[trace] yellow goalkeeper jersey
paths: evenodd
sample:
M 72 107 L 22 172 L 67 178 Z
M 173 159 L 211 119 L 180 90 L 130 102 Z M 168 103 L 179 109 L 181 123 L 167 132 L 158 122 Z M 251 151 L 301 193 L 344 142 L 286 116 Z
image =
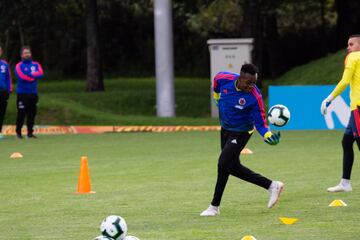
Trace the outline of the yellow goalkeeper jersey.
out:
M 346 88 L 350 83 L 350 109 L 353 110 L 357 108 L 357 106 L 360 106 L 360 51 L 355 51 L 357 52 L 352 52 L 348 54 L 345 60 L 345 68 L 343 73 L 342 78 L 335 88 L 331 94 L 334 98 L 341 94 Z

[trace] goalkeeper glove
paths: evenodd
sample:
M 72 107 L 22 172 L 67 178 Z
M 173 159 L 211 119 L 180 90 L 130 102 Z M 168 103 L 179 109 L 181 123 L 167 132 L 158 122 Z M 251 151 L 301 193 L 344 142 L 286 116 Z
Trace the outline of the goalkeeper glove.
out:
M 217 107 L 218 105 L 218 104 L 220 97 L 220 93 L 218 93 L 214 91 L 213 94 L 213 98 L 216 105 Z
M 267 144 L 272 145 L 277 145 L 280 141 L 281 136 L 280 132 L 274 133 L 274 134 L 270 132 L 269 132 L 271 135 L 267 137 L 266 136 L 264 140 Z
M 321 105 L 321 114 L 324 115 L 327 113 L 327 108 L 330 106 L 331 102 L 333 99 L 332 95 L 330 95 L 325 99 L 324 99 Z

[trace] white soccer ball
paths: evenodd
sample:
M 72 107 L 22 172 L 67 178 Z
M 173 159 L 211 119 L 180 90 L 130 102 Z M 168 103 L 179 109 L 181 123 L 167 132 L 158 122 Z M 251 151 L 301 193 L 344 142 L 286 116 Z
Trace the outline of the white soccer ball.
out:
M 279 104 L 278 104 L 271 107 L 268 112 L 268 118 L 269 122 L 275 126 L 279 127 L 283 127 L 284 126 L 289 122 L 290 118 L 290 112 L 286 106 Z
M 97 236 L 97 237 L 93 239 L 95 240 L 113 240 L 113 239 L 102 235 L 101 236 Z
M 122 217 L 114 215 L 110 215 L 103 220 L 100 226 L 100 230 L 103 236 L 105 236 L 115 240 L 124 240 L 125 237 L 127 233 L 127 225 L 125 221 Z
M 140 239 L 134 236 L 127 236 L 123 239 L 126 240 L 140 240 Z

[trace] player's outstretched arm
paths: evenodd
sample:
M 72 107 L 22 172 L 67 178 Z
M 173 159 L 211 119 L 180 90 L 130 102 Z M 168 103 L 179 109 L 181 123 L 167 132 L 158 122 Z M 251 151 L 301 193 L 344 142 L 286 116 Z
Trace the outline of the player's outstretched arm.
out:
M 265 142 L 270 145 L 277 145 L 280 141 L 281 136 L 280 132 L 274 133 L 273 133 L 269 131 L 264 135 L 264 142 Z
M 341 79 L 332 92 L 327 98 L 322 101 L 320 112 L 321 110 L 321 114 L 325 115 L 327 113 L 327 109 L 333 100 L 339 95 L 343 92 L 350 83 L 350 79 L 351 80 L 354 73 L 355 66 L 356 62 L 353 54 L 350 53 L 347 57 L 345 61 L 346 62 L 344 71 Z

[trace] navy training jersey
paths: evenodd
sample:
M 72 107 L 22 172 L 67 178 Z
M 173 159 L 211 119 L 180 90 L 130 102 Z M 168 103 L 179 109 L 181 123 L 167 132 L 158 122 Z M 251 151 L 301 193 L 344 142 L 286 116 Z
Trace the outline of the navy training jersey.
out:
M 17 64 L 16 65 L 15 70 L 15 74 L 18 80 L 17 83 L 17 87 L 16 92 L 19 94 L 37 94 L 38 90 L 37 89 L 37 80 L 43 77 L 43 70 L 40 64 L 40 63 L 30 60 L 23 60 Z
M 0 91 L 4 91 L 4 90 L 8 92 L 8 93 L 12 92 L 12 84 L 11 71 L 10 71 L 8 63 L 5 61 L 0 59 Z
M 262 96 L 259 89 L 255 86 L 251 92 L 247 92 L 238 90 L 235 85 L 239 74 L 228 72 L 219 72 L 214 79 L 213 86 L 214 96 L 220 94 L 220 97 L 218 101 L 219 115 L 220 125 L 227 130 L 237 132 L 241 132 L 252 131 L 255 126 L 260 135 L 264 137 L 264 136 L 269 130 L 265 117 L 265 114 Z

